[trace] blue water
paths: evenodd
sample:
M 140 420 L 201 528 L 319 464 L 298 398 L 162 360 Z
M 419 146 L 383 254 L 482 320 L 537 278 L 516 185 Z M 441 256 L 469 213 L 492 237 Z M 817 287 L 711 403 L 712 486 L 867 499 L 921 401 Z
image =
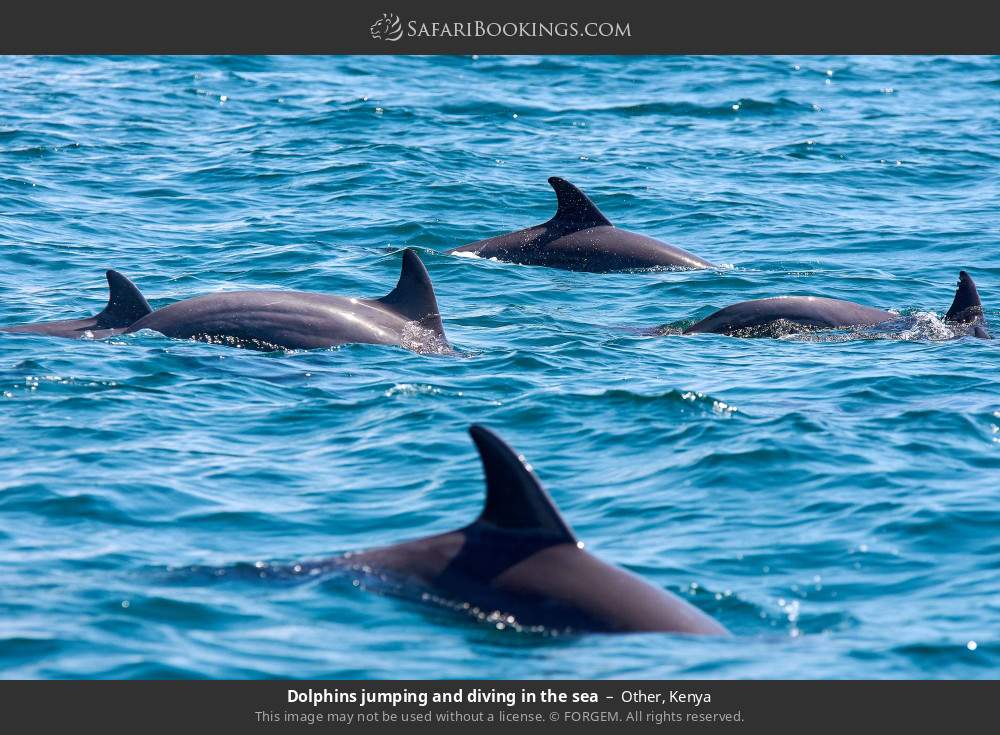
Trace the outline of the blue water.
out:
M 972 338 L 945 341 L 941 322 L 961 267 L 974 276 L 995 332 L 1000 331 L 1000 61 L 980 58 L 123 58 L 4 59 L 0 66 L 0 324 L 94 314 L 107 298 L 103 270 L 114 266 L 134 279 L 154 306 L 218 289 L 279 288 L 379 297 L 394 286 L 404 245 L 418 249 L 432 276 L 455 356 L 422 355 L 366 345 L 298 353 L 259 353 L 144 334 L 95 342 L 0 334 L 0 676 L 19 677 L 996 677 L 1000 667 L 1000 346 Z M 591 551 L 689 599 L 735 632 L 727 641 L 664 635 L 584 636 L 555 640 L 491 629 L 326 578 L 299 585 L 235 574 L 217 580 L 184 569 L 305 560 L 447 530 L 472 520 L 484 499 L 481 471 L 465 427 L 487 423 L 530 459 L 568 520 Z M 672 242 L 723 266 L 709 271 L 594 275 L 443 256 L 444 249 L 545 220 L 555 210 L 549 175 L 562 175 L 585 190 L 615 224 Z M 642 327 L 689 322 L 737 300 L 814 293 L 910 313 L 914 328 L 881 340 L 640 336 Z

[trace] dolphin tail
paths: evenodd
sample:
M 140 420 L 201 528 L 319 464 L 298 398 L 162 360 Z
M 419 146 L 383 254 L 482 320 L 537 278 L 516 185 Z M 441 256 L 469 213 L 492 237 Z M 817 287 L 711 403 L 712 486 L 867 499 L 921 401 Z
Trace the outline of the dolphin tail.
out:
M 153 311 L 137 287 L 125 276 L 114 270 L 107 270 L 106 275 L 109 286 L 109 299 L 107 305 L 95 318 L 99 327 L 104 328 L 120 328 L 129 326 L 144 316 Z
M 974 282 L 970 275 L 965 271 L 961 270 L 954 299 L 945 317 L 946 323 L 959 324 L 966 324 L 970 326 L 974 335 L 981 338 L 991 338 L 986 329 L 983 307 Z
M 494 528 L 511 531 L 528 532 L 549 537 L 555 542 L 578 543 L 573 533 L 527 463 L 509 446 L 490 430 L 478 425 L 473 425 L 468 429 L 480 455 L 486 480 L 486 500 L 484 509 L 473 525 L 483 524 Z
M 558 204 L 557 212 L 549 222 L 553 224 L 575 231 L 600 226 L 612 226 L 610 222 L 584 192 L 569 182 L 559 177 L 551 177 L 547 180 L 556 193 Z
M 407 248 L 403 253 L 401 272 L 397 285 L 391 292 L 377 301 L 399 313 L 406 319 L 417 322 L 423 327 L 431 330 L 444 338 L 444 330 L 432 284 L 428 272 L 414 250 Z

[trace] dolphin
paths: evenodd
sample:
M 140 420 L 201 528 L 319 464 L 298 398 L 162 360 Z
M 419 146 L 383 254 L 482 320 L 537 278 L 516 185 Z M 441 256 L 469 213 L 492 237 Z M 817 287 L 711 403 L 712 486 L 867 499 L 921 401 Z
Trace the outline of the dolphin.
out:
M 309 349 L 356 343 L 396 345 L 420 352 L 441 352 L 449 350 L 430 278 L 422 262 L 412 249 L 403 252 L 401 273 L 396 288 L 380 299 L 365 299 L 295 291 L 239 291 L 210 294 L 180 301 L 161 308 L 130 324 L 125 333 L 151 330 L 173 338 L 194 339 L 256 349 Z
M 474 522 L 454 531 L 366 551 L 349 553 L 317 565 L 296 565 L 296 573 L 312 573 L 319 568 L 369 575 L 421 594 L 423 600 L 430 600 L 483 621 L 503 627 L 549 633 L 578 632 L 630 632 L 655 631 L 694 634 L 723 635 L 728 633 L 717 621 L 684 600 L 586 552 L 525 460 L 491 431 L 476 424 L 468 429 L 481 458 L 486 484 L 485 508 Z
M 581 190 L 562 178 L 552 177 L 547 180 L 556 193 L 558 205 L 555 215 L 543 224 L 447 250 L 447 254 L 471 253 L 481 257 L 528 265 L 538 265 L 576 271 L 595 272 L 609 272 L 660 267 L 701 269 L 713 267 L 711 263 L 693 254 L 650 237 L 616 228 Z
M 770 336 L 791 331 L 873 326 L 899 319 L 898 314 L 844 300 L 810 296 L 782 296 L 742 302 L 723 308 L 683 330 L 683 334 L 712 333 L 734 336 Z M 975 284 L 967 272 L 961 270 L 953 303 L 943 319 L 958 335 L 969 335 L 986 339 L 991 338 L 987 330 L 983 309 Z M 655 328 L 652 333 L 666 333 L 670 327 Z
M 109 299 L 104 309 L 96 315 L 88 318 L 21 324 L 0 328 L 0 332 L 41 334 L 46 335 L 73 338 L 93 338 L 97 339 L 121 333 L 129 326 L 153 310 L 135 285 L 125 276 L 114 270 L 107 270 L 106 275 L 109 287 Z

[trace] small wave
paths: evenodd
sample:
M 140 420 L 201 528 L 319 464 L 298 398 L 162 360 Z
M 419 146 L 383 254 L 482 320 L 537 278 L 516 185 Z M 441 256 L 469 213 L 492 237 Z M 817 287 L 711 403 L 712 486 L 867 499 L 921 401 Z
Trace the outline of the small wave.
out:
M 1000 655 L 1000 645 L 976 641 L 980 634 L 973 632 L 966 637 L 946 642 L 929 643 L 925 642 L 915 642 L 893 647 L 889 654 L 911 660 L 918 670 L 928 670 L 937 672 L 939 676 L 947 676 L 949 671 L 958 676 L 972 668 L 979 669 L 985 676 L 993 678 Z
M 75 495 L 55 495 L 42 484 L 30 484 L 6 488 L 0 496 L 0 506 L 8 511 L 30 511 L 61 521 L 87 519 L 124 526 L 145 525 L 144 521 L 137 520 L 119 508 L 113 500 L 96 494 L 82 493 Z
M 514 115 L 538 114 L 550 115 L 555 111 L 520 103 L 503 104 L 478 100 L 473 102 L 462 102 L 445 104 L 438 108 L 438 112 L 444 115 L 468 115 L 501 117 L 512 119 Z
M 408 322 L 404 325 L 401 335 L 400 345 L 405 348 L 421 354 L 434 355 L 452 355 L 454 351 L 444 336 L 424 327 L 415 322 Z
M 599 403 L 610 408 L 614 407 L 623 408 L 629 406 L 636 408 L 643 406 L 656 406 L 662 409 L 670 408 L 683 413 L 694 412 L 725 417 L 730 417 L 739 412 L 738 408 L 725 401 L 697 391 L 689 391 L 674 389 L 660 393 L 643 393 L 622 389 L 607 389 L 602 391 L 565 394 L 557 395 L 556 400 L 574 403 Z
M 732 102 L 710 105 L 687 102 L 666 103 L 662 102 L 645 103 L 616 107 L 600 108 L 596 111 L 621 113 L 628 116 L 661 115 L 673 117 L 703 117 L 708 118 L 739 115 L 753 115 L 766 116 L 817 111 L 813 104 L 799 102 L 786 98 L 780 98 L 773 101 L 742 98 Z
M 931 312 L 916 312 L 870 327 L 859 327 L 830 330 L 810 330 L 794 324 L 775 325 L 773 330 L 764 329 L 760 334 L 748 334 L 743 336 L 768 336 L 784 339 L 796 339 L 813 342 L 843 342 L 862 339 L 869 340 L 930 341 L 944 341 L 957 339 L 968 336 L 968 327 L 961 325 L 950 325 Z
M 136 619 L 153 622 L 187 626 L 202 629 L 219 629 L 253 620 L 254 616 L 236 612 L 220 605 L 198 600 L 189 600 L 159 595 L 131 595 L 125 599 L 113 601 L 105 604 L 105 610 L 119 618 Z

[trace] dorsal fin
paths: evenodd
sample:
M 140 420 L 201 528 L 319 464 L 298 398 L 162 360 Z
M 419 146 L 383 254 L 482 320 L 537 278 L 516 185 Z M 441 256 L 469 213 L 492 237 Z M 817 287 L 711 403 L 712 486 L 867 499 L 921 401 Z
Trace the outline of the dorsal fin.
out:
M 418 322 L 422 326 L 444 337 L 444 332 L 432 284 L 428 272 L 414 250 L 407 248 L 403 253 L 400 277 L 395 288 L 388 294 L 377 301 L 399 313 L 406 319 Z
M 558 204 L 557 212 L 549 222 L 576 230 L 599 226 L 613 226 L 609 220 L 605 217 L 587 195 L 571 183 L 559 177 L 550 177 L 548 181 L 556 193 Z
M 954 299 L 945 317 L 945 322 L 970 323 L 975 321 L 983 316 L 982 305 L 974 282 L 967 272 L 961 270 Z
M 480 455 L 486 480 L 486 500 L 484 509 L 476 522 L 502 530 L 539 533 L 560 542 L 577 543 L 575 536 L 558 511 L 555 505 L 530 468 L 521 457 L 495 434 L 482 426 L 472 425 L 469 431 Z
M 137 287 L 125 276 L 114 270 L 108 270 L 106 274 L 109 287 L 109 299 L 106 307 L 96 317 L 97 325 L 103 328 L 117 328 L 129 326 L 142 317 L 153 311 Z

